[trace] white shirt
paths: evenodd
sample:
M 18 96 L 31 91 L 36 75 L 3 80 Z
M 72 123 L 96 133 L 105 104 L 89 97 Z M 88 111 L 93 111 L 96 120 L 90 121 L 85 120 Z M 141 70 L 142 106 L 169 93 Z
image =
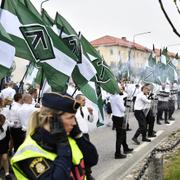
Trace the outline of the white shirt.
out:
M 88 121 L 91 122 L 93 121 L 93 115 L 89 113 L 89 112 L 86 106 L 83 106 L 82 109 L 82 111 L 84 115 L 84 117 L 82 117 L 81 113 L 80 108 L 78 109 L 76 113 L 76 117 L 79 127 L 83 134 L 84 133 L 88 133 L 89 128 L 88 127 Z
M 9 116 L 9 120 L 12 125 L 12 127 L 17 128 L 18 128 L 22 127 L 21 122 L 18 116 L 18 112 L 22 105 L 22 104 L 15 102 L 14 101 L 10 110 Z
M 146 109 L 147 105 L 149 105 L 151 102 L 152 101 L 148 99 L 146 95 L 145 96 L 143 92 L 142 92 L 138 94 L 137 93 L 136 102 L 135 100 L 134 110 L 141 110 Z
M 125 111 L 124 100 L 123 101 L 124 96 L 123 95 L 115 94 L 116 95 L 112 95 L 110 98 L 111 103 L 112 115 L 119 117 L 124 117 L 125 113 L 124 115 Z
M 18 112 L 18 117 L 21 123 L 22 127 L 22 128 L 25 132 L 27 130 L 28 122 L 33 112 L 37 110 L 38 109 L 33 106 L 35 105 L 29 104 L 24 103 L 19 109 Z
M 8 105 L 6 106 L 1 109 L 1 113 L 6 117 L 6 122 L 7 120 L 10 126 L 11 126 L 9 119 L 10 115 L 10 106 Z
M 139 87 L 135 89 L 134 88 L 134 93 L 133 97 L 136 97 L 140 92 L 141 94 L 141 88 Z
M 1 91 L 1 95 L 4 100 L 6 98 L 9 97 L 13 99 L 15 94 L 16 94 L 16 91 L 12 88 L 10 87 L 8 87 L 6 88 Z
M 161 86 L 160 89 L 157 94 L 158 94 L 158 101 L 161 101 L 168 102 L 170 95 L 166 96 L 161 96 L 161 93 L 162 95 L 164 91 L 165 94 L 168 93 L 166 94 L 170 93 L 170 89 L 166 87 L 165 86 L 165 90 L 164 88 L 163 90 Z
M 8 126 L 8 121 L 5 121 L 2 127 L 4 130 L 4 132 L 1 132 L 0 130 L 0 140 L 2 140 L 6 137 L 6 133 Z

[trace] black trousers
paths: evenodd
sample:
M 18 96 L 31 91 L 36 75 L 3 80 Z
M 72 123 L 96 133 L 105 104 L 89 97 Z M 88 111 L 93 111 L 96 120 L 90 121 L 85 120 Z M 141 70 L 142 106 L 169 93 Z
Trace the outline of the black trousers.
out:
M 14 152 L 16 152 L 18 148 L 23 142 L 25 138 L 25 132 L 21 130 L 23 129 L 21 128 L 15 128 L 11 127 L 10 132 L 13 140 Z
M 173 100 L 169 100 L 168 104 L 169 110 L 169 118 L 171 118 L 175 110 L 175 101 Z
M 136 96 L 134 96 L 132 100 L 133 102 L 133 110 L 134 112 L 134 107 L 136 99 Z
M 168 110 L 169 105 L 168 107 L 168 102 L 162 101 L 158 101 L 158 109 L 157 118 L 157 122 L 159 122 L 162 117 L 164 111 L 164 116 L 165 122 L 166 122 L 168 118 L 168 114 L 169 108 Z
M 178 90 L 178 94 L 177 103 L 178 109 L 180 109 L 180 92 Z
M 155 117 L 154 118 L 153 113 L 151 109 L 150 109 L 148 113 L 146 118 L 147 126 L 148 135 L 151 136 L 153 135 L 153 131 L 154 127 Z
M 121 154 L 121 145 L 122 145 L 124 150 L 128 149 L 128 146 L 126 140 L 126 129 L 122 129 L 123 121 L 124 121 L 124 117 L 122 117 L 112 116 L 113 121 L 115 126 L 116 132 L 116 148 L 115 155 L 117 155 Z
M 145 139 L 146 138 L 147 126 L 146 118 L 142 110 L 135 110 L 134 114 L 136 119 L 137 119 L 139 127 L 134 135 L 134 138 L 138 138 L 139 135 L 142 134 L 142 138 Z

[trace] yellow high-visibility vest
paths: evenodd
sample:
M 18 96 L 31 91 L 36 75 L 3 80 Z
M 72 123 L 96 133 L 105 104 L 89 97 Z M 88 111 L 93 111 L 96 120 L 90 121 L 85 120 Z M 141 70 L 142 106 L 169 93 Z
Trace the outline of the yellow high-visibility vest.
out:
M 57 156 L 57 154 L 47 151 L 37 144 L 31 137 L 32 136 L 27 136 L 24 142 L 18 149 L 14 156 L 12 157 L 11 162 L 12 167 L 16 177 L 19 180 L 28 180 L 28 179 L 25 174 L 20 168 L 18 165 L 18 162 L 29 158 L 33 158 L 40 157 L 51 160 L 52 162 Z M 79 165 L 81 161 L 83 158 L 82 152 L 81 151 L 74 140 L 70 137 L 68 137 L 68 138 L 72 153 L 72 162 L 74 166 Z

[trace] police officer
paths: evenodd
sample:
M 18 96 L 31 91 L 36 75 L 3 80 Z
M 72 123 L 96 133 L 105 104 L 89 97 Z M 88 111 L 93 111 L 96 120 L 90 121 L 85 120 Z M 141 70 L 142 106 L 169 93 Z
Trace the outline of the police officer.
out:
M 80 105 L 80 104 L 71 97 L 67 95 L 63 95 L 55 93 L 45 93 L 42 98 L 42 106 L 39 111 L 34 112 L 30 121 L 27 132 L 27 136 L 25 140 L 11 160 L 12 166 L 17 179 L 28 179 L 35 180 L 33 179 L 44 180 L 56 180 L 82 179 L 86 179 L 85 169 L 85 165 L 92 166 L 97 164 L 98 159 L 98 155 L 95 147 L 88 141 L 83 137 L 81 132 L 76 123 L 75 118 L 75 114 Z

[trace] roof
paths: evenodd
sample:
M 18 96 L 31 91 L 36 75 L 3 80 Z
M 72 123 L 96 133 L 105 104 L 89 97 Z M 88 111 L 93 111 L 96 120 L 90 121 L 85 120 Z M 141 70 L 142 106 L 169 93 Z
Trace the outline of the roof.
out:
M 127 40 L 125 37 L 119 38 L 107 35 L 105 36 L 104 36 L 95 40 L 91 41 L 91 43 L 94 47 L 103 46 L 121 46 L 129 48 L 132 48 L 143 51 L 151 51 L 151 50 L 141 45 Z
M 91 43 L 94 47 L 103 46 L 121 46 L 129 48 L 133 48 L 139 50 L 149 52 L 153 51 L 152 50 L 145 47 L 141 45 L 127 40 L 126 37 L 119 38 L 107 35 L 105 36 L 104 36 L 95 40 L 91 41 Z M 171 52 L 168 51 L 168 55 L 171 57 L 175 57 L 176 55 L 175 53 Z M 155 49 L 155 54 L 158 56 L 160 56 L 160 49 Z

